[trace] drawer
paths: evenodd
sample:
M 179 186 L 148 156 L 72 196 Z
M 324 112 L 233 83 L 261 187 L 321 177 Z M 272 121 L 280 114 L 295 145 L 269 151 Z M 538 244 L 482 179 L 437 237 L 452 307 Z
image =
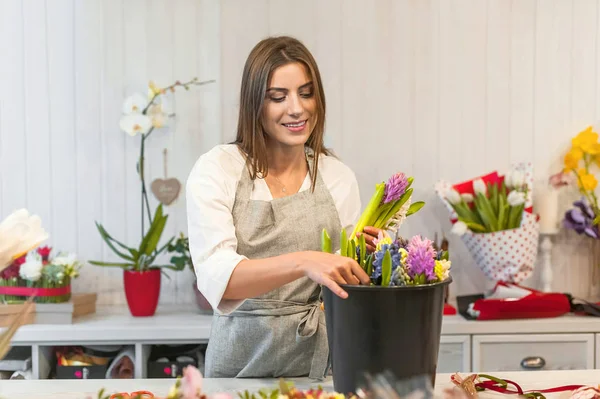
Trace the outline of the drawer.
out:
M 437 373 L 471 372 L 471 340 L 469 335 L 441 335 L 440 348 L 438 354 L 438 360 Z
M 594 334 L 517 334 L 515 335 L 474 335 L 472 339 L 473 345 L 473 362 L 472 367 L 474 372 L 541 370 L 593 369 L 595 351 Z

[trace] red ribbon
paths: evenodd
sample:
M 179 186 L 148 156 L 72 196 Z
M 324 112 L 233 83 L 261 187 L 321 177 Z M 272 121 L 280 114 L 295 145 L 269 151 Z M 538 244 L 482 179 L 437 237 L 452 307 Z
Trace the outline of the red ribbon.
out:
M 32 287 L 12 286 L 0 286 L 0 295 L 28 296 L 32 296 L 33 295 L 42 297 L 57 296 L 67 295 L 71 293 L 71 284 L 63 287 L 53 288 L 36 288 Z

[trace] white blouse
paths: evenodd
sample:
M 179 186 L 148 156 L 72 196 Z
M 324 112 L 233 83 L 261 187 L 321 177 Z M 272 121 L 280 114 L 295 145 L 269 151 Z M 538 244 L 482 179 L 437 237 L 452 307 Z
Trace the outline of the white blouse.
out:
M 191 171 L 186 184 L 187 217 L 190 254 L 193 261 L 199 289 L 216 312 L 228 315 L 241 305 L 244 300 L 227 300 L 222 298 L 232 273 L 239 262 L 247 258 L 237 253 L 237 242 L 232 213 L 237 185 L 240 179 L 245 166 L 244 158 L 235 144 L 225 144 L 216 146 L 197 160 Z M 334 201 L 342 225 L 350 234 L 360 216 L 361 206 L 357 180 L 352 170 L 335 157 L 321 155 L 319 166 L 322 178 Z M 269 201 L 273 199 L 266 182 L 262 179 L 256 178 L 251 199 Z M 308 174 L 299 191 L 310 189 L 311 179 Z

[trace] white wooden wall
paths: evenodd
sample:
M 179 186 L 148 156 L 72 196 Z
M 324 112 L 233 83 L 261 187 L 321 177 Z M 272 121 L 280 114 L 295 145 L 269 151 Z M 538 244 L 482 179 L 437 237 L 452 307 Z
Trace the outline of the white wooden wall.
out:
M 267 35 L 290 34 L 304 41 L 318 60 L 325 86 L 328 105 L 327 143 L 357 174 L 365 204 L 377 182 L 400 170 L 415 176 L 416 197 L 426 200 L 428 205 L 401 230 L 404 235 L 448 232 L 447 216 L 433 192 L 433 184 L 441 177 L 455 182 L 496 169 L 503 171 L 514 161 L 533 160 L 537 178 L 543 179 L 558 169 L 571 136 L 600 117 L 597 43 L 600 35 L 599 0 L 303 0 L 105 0 L 0 0 L 0 216 L 24 206 L 42 217 L 51 234 L 50 245 L 76 252 L 84 259 L 116 260 L 98 236 L 93 221 L 102 221 L 109 232 L 135 246 L 140 240 L 140 195 L 135 166 L 140 144 L 117 128 L 123 98 L 154 80 L 161 85 L 194 77 L 218 80 L 216 85 L 177 93 L 173 101 L 177 116 L 170 128 L 154 133 L 148 147 L 148 182 L 163 175 L 162 148 L 169 149 L 168 174 L 184 182 L 195 159 L 214 145 L 234 138 L 241 68 L 249 51 L 256 42 Z M 590 262 L 580 254 L 589 242 L 571 236 L 562 238 L 556 249 L 557 289 L 589 295 Z M 98 290 L 102 303 L 124 303 L 120 270 L 87 266 L 75 286 L 78 291 Z M 458 238 L 450 237 L 455 281 L 451 294 L 478 292 L 487 285 Z M 190 273 L 182 273 L 163 280 L 162 304 L 192 302 Z M 168 209 L 171 216 L 166 233 L 170 236 L 186 229 L 184 197 Z

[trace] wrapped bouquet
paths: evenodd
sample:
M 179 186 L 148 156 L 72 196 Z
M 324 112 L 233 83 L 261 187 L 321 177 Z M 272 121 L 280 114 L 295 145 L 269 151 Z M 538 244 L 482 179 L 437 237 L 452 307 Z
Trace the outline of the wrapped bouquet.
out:
M 22 302 L 34 294 L 36 303 L 57 303 L 69 301 L 71 295 L 71 280 L 79 275 L 80 263 L 74 253 L 59 252 L 54 255 L 52 247 L 44 246 L 30 251 L 17 258 L 6 268 L 0 274 L 0 303 L 11 303 Z
M 518 283 L 529 277 L 533 270 L 537 254 L 538 245 L 539 225 L 537 216 L 533 214 L 532 199 L 533 174 L 531 164 L 520 163 L 513 166 L 509 174 L 502 176 L 495 171 L 481 177 L 453 185 L 445 181 L 438 182 L 434 190 L 450 212 L 450 219 L 453 224 L 452 231 L 460 236 L 484 274 L 491 280 Z

